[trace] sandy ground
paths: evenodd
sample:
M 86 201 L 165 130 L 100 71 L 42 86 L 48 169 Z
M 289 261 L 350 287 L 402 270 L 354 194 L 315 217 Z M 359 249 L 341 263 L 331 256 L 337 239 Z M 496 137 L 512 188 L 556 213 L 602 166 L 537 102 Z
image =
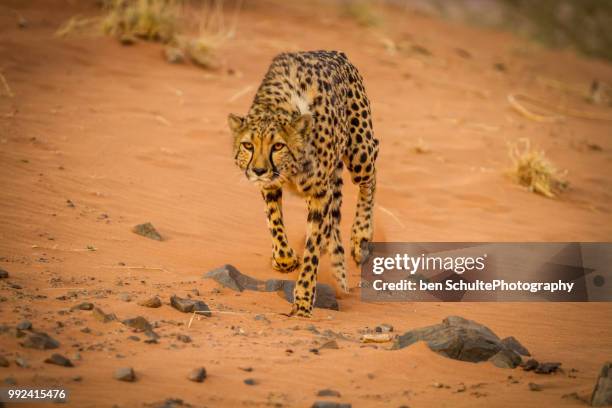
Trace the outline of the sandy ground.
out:
M 94 11 L 82 3 L 53 0 L 0 3 L 0 69 L 15 96 L 0 86 L 0 267 L 9 271 L 10 278 L 0 281 L 0 322 L 12 326 L 26 318 L 61 342 L 59 352 L 71 358 L 80 353 L 72 369 L 42 363 L 50 352 L 22 348 L 11 333 L 0 334 L 0 351 L 12 364 L 0 370 L 0 378 L 13 378 L 19 386 L 62 384 L 71 390 L 69 407 L 136 406 L 175 397 L 197 406 L 310 406 L 315 399 L 349 402 L 354 406 L 409 407 L 580 406 L 589 397 L 600 366 L 612 355 L 612 304 L 462 304 L 445 303 L 370 304 L 359 301 L 359 269 L 350 264 L 351 293 L 340 298 L 340 312 L 316 309 L 310 321 L 284 317 L 290 305 L 274 293 L 233 292 L 201 277 L 203 273 L 226 262 L 257 278 L 281 277 L 269 265 L 270 246 L 260 195 L 233 165 L 225 116 L 230 112 L 244 113 L 271 58 L 281 50 L 342 49 L 363 73 L 373 106 L 375 129 L 381 141 L 375 239 L 390 241 L 611 241 L 612 151 L 610 122 L 569 119 L 561 123 L 534 123 L 512 111 L 505 98 L 509 92 L 523 91 L 553 102 L 565 101 L 583 110 L 597 108 L 538 81 L 538 76 L 586 87 L 594 77 L 612 83 L 612 66 L 566 53 L 545 50 L 505 33 L 466 27 L 411 13 L 390 13 L 381 28 L 365 29 L 325 6 L 311 12 L 302 6 L 247 4 L 241 14 L 236 37 L 223 47 L 223 57 L 233 72 L 208 73 L 195 67 L 164 63 L 159 45 L 140 43 L 127 49 L 108 37 L 80 35 L 59 39 L 52 34 L 70 16 Z M 540 361 L 562 361 L 565 372 L 547 376 L 455 361 L 438 356 L 421 344 L 398 351 L 389 351 L 390 344 L 364 347 L 358 340 L 361 332 L 386 321 L 398 332 L 435 323 L 449 315 L 458 315 L 484 323 L 501 336 L 515 335 Z M 505 176 L 509 162 L 506 144 L 527 137 L 567 172 L 572 188 L 554 201 L 529 193 Z M 96 322 L 89 311 L 64 312 L 85 300 L 122 319 L 141 315 L 158 324 L 159 345 L 126 339 L 134 333 L 121 324 Z M 300 198 L 288 197 L 285 201 L 289 238 L 297 248 L 303 243 L 305 208 Z M 167 305 L 171 294 L 205 300 L 216 313 L 193 321 Z M 151 220 L 167 240 L 159 243 L 131 233 L 132 226 Z M 432 54 L 388 52 L 381 37 L 425 47 Z M 308 352 L 325 340 L 318 332 L 330 329 L 348 339 L 337 339 L 340 349 Z M 347 239 L 356 190 L 347 184 L 342 233 Z M 139 379 L 133 384 L 112 380 L 115 368 L 132 365 Z M 185 379 L 191 368 L 205 366 L 210 376 L 202 385 Z M 140 307 L 136 301 L 157 293 L 165 303 L 159 310 Z M 8 7 L 15 7 L 30 21 L 27 29 L 19 29 Z M 324 387 L 340 391 L 341 398 L 315 396 Z M 321 282 L 333 282 L 325 264 L 320 273 Z M 31 365 L 21 369 L 13 361 L 19 355 Z M 541 392 L 528 391 L 530 381 L 543 385 Z M 189 334 L 191 343 L 177 341 L 176 334 Z M 430 153 L 417 155 L 413 148 L 425 145 Z M 257 380 L 257 386 L 242 383 L 248 377 Z M 253 319 L 263 313 L 270 322 Z

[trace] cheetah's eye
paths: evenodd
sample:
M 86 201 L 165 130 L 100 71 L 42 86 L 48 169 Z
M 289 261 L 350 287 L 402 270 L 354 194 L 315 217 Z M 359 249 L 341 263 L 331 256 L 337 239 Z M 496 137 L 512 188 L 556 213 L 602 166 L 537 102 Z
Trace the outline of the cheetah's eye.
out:
M 273 146 L 273 151 L 278 151 L 284 148 L 285 146 L 285 144 L 281 143 L 275 143 Z
M 249 142 L 244 142 L 240 144 L 243 146 L 241 147 L 243 147 L 248 150 L 253 150 L 253 144 Z

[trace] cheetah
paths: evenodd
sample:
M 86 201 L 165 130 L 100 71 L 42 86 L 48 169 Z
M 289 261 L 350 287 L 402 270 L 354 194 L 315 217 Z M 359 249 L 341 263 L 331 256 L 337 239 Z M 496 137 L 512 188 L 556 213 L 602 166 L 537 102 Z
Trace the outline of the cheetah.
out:
M 229 114 L 228 122 L 233 138 L 233 152 L 236 165 L 245 173 L 247 179 L 259 186 L 266 208 L 268 227 L 272 236 L 272 267 L 281 272 L 290 272 L 299 268 L 290 316 L 310 317 L 315 297 L 317 271 L 321 256 L 329 252 L 333 275 L 342 290 L 348 293 L 345 253 L 341 239 L 340 228 L 343 178 L 342 173 L 345 164 L 359 190 L 358 202 L 351 233 L 351 254 L 358 266 L 364 261 L 366 244 L 372 240 L 373 228 L 373 211 L 376 182 L 375 162 L 378 154 L 379 142 L 373 134 L 370 104 L 365 92 L 362 77 L 344 53 L 333 51 L 311 51 L 280 54 L 274 58 L 255 96 L 250 109 L 245 117 Z M 282 195 L 284 186 L 305 198 L 308 211 L 305 248 L 301 259 L 289 245 L 282 216 Z

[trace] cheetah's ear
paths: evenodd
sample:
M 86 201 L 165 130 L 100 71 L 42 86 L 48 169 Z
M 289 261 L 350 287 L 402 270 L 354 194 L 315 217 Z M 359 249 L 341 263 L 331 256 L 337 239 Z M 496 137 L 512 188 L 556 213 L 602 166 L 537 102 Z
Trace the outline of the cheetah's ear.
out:
M 312 115 L 308 114 L 303 114 L 296 119 L 290 124 L 286 130 L 290 134 L 295 133 L 303 136 L 309 131 L 312 121 Z
M 243 128 L 245 124 L 245 118 L 231 113 L 228 116 L 228 124 L 230 129 L 233 133 L 237 133 L 241 131 Z

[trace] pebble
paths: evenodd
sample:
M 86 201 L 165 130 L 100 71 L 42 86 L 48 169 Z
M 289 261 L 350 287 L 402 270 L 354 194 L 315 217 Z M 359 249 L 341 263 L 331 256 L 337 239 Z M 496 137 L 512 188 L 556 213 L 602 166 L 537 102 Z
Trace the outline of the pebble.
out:
M 206 369 L 204 367 L 200 367 L 195 369 L 189 374 L 188 379 L 191 381 L 200 383 L 204 381 L 206 379 L 207 375 Z
M 138 305 L 145 307 L 152 308 L 158 308 L 162 306 L 162 302 L 158 296 L 153 296 L 153 297 L 142 300 L 138 302 Z
M 116 380 L 128 382 L 134 382 L 136 379 L 134 371 L 132 367 L 124 367 L 117 369 L 114 374 L 114 377 Z
M 24 320 L 22 321 L 16 325 L 16 328 L 19 330 L 29 330 L 32 328 L 32 324 L 31 322 L 27 320 Z
M 65 367 L 73 367 L 73 363 L 67 358 L 63 356 L 60 354 L 54 353 L 48 358 L 44 360 L 45 363 L 52 364 Z

